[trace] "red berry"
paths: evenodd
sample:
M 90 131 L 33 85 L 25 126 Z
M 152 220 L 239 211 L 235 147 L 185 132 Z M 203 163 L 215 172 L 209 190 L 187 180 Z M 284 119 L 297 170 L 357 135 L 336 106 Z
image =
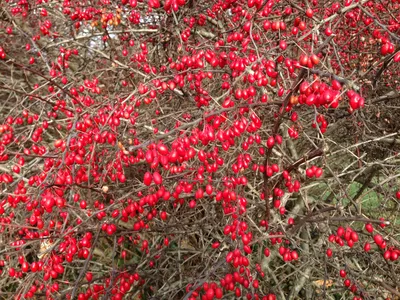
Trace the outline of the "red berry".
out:
M 309 168 L 307 169 L 306 170 L 306 175 L 308 178 L 312 178 L 313 177 L 315 173 L 312 169 L 313 168 Z
M 29 263 L 25 261 L 24 261 L 21 266 L 22 273 L 23 272 L 28 272 L 29 270 Z
M 331 36 L 332 35 L 332 31 L 328 26 L 325 30 L 325 35 L 327 36 Z
M 167 213 L 164 211 L 163 210 L 160 214 L 160 217 L 162 220 L 166 220 L 167 218 Z
M 212 244 L 212 248 L 215 249 L 217 249 L 220 245 L 220 243 L 219 242 L 215 242 Z
M 372 233 L 374 229 L 371 223 L 367 223 L 366 225 L 365 223 L 365 229 L 367 232 Z
M 163 181 L 162 177 L 159 172 L 154 172 L 153 175 L 153 179 L 155 184 L 160 185 L 161 185 Z
M 274 146 L 275 142 L 275 141 L 274 137 L 270 136 L 267 141 L 267 146 L 268 148 L 272 148 Z
M 357 242 L 358 240 L 358 234 L 357 233 L 353 231 L 351 234 L 351 237 L 350 237 L 352 241 Z
M 312 54 L 310 58 L 313 64 L 315 65 L 319 64 L 320 60 L 318 56 L 316 54 Z
M 333 254 L 332 249 L 328 248 L 326 252 L 326 254 L 328 257 L 332 257 Z
M 383 241 L 383 237 L 379 234 L 377 234 L 374 236 L 374 240 L 375 242 L 378 246 L 382 244 L 384 240 Z
M 194 198 L 199 199 L 203 198 L 204 194 L 204 192 L 202 188 L 200 188 L 196 191 L 195 196 L 196 197 Z
M 221 288 L 216 288 L 215 291 L 215 296 L 217 299 L 221 299 L 223 296 L 223 292 Z
M 89 282 L 92 281 L 93 275 L 91 272 L 87 272 L 85 276 L 87 281 Z
M 348 279 L 347 278 L 344 282 L 344 284 L 347 288 L 348 287 L 351 285 L 351 281 Z
M 264 251 L 264 255 L 267 257 L 271 256 L 270 255 L 270 250 L 267 248 L 265 248 Z
M 206 295 L 207 299 L 211 300 L 213 299 L 215 294 L 214 289 L 210 288 L 208 288 L 206 292 Z
M 343 236 L 345 232 L 344 228 L 340 226 L 340 228 L 339 226 L 337 230 L 337 234 L 340 238 L 341 237 Z
M 144 178 L 143 183 L 147 186 L 149 186 L 151 183 L 153 179 L 153 177 L 151 173 L 150 172 L 146 172 L 144 176 Z
M 158 144 L 157 148 L 158 152 L 162 155 L 167 155 L 168 153 L 168 148 L 163 144 Z
M 87 207 L 87 202 L 84 200 L 83 199 L 80 203 L 80 208 L 82 209 L 86 209 Z
M 299 61 L 301 66 L 303 66 L 307 67 L 309 62 L 309 57 L 307 55 L 303 54 L 300 57 Z
M 321 177 L 322 173 L 323 175 L 323 170 L 321 168 L 317 168 L 315 171 L 315 177 L 317 178 Z

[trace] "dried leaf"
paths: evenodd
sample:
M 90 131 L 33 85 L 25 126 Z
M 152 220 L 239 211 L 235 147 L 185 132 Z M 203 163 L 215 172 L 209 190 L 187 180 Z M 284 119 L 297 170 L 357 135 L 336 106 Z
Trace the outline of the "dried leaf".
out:
M 40 249 L 39 253 L 37 255 L 39 259 L 41 259 L 47 256 L 49 253 L 53 244 L 47 239 L 46 239 L 41 242 Z
M 334 281 L 332 280 L 326 280 L 323 279 L 319 280 L 313 281 L 315 282 L 313 283 L 319 287 L 323 287 L 325 284 L 325 287 L 331 287 L 334 283 Z

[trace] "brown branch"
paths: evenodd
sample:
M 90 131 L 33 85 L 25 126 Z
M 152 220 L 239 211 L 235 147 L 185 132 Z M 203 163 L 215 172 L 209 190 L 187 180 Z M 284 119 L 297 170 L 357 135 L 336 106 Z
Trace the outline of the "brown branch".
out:
M 301 84 L 306 77 L 308 73 L 306 68 L 303 68 L 300 73 L 297 79 L 293 84 L 289 92 L 286 96 L 281 106 L 282 110 L 278 116 L 275 122 L 272 132 L 272 136 L 276 136 L 277 134 L 285 112 L 284 108 L 288 105 L 290 98 L 293 94 L 297 92 Z M 263 185 L 264 195 L 266 204 L 266 220 L 268 221 L 270 217 L 270 213 L 269 196 L 271 193 L 271 189 L 269 189 L 268 182 L 269 178 L 264 171 L 263 176 L 263 181 L 264 179 Z M 333 35 L 324 41 L 318 48 L 315 52 L 315 55 L 322 51 L 325 46 L 329 44 L 329 42 L 333 39 Z M 265 166 L 269 165 L 269 160 L 272 152 L 272 148 L 269 148 L 265 156 L 264 165 Z
M 390 55 L 385 59 L 383 64 L 376 74 L 372 82 L 373 87 L 376 88 L 377 82 L 380 77 L 381 77 L 382 73 L 386 70 L 390 63 L 393 59 L 396 54 L 400 51 L 400 46 L 398 47 L 397 47 L 393 54 Z
M 8 62 L 18 67 L 18 68 L 26 70 L 42 78 L 48 82 L 56 86 L 62 91 L 66 94 L 72 99 L 78 100 L 70 93 L 70 92 L 63 87 L 52 79 L 45 76 L 39 72 L 33 69 L 27 67 L 12 60 L 9 60 Z M 83 107 L 82 103 L 79 102 L 81 101 L 76 101 L 79 106 Z
M 93 253 L 97 243 L 101 229 L 101 223 L 99 223 L 97 227 L 97 231 L 94 242 L 93 242 L 89 255 L 85 261 L 84 265 L 81 270 L 79 275 L 74 286 L 73 291 L 72 289 L 71 299 L 74 299 L 76 293 L 79 285 L 81 281 L 89 266 L 89 262 L 91 261 Z
M 327 212 L 335 210 L 337 210 L 337 208 L 335 207 L 326 207 L 314 212 L 310 212 L 298 222 L 295 226 L 290 229 L 289 233 L 292 234 L 296 234 L 301 227 L 310 220 L 312 220 L 311 218 L 314 216 Z
M 356 195 L 353 197 L 353 201 L 356 202 L 357 202 L 358 199 L 362 194 L 374 177 L 380 168 L 380 166 L 372 166 L 370 170 L 367 170 L 367 174 L 368 172 L 369 174 L 362 186 L 358 191 Z
M 283 169 L 289 172 L 289 173 L 297 168 L 304 163 L 316 157 L 322 156 L 324 152 L 323 151 L 323 150 L 319 148 L 314 150 L 313 150 L 306 154 L 303 158 L 299 159 L 295 162 L 287 167 Z M 273 190 L 275 187 L 279 187 L 283 180 L 283 177 L 281 176 L 274 186 Z
M 313 219 L 309 219 L 305 220 L 305 222 L 310 223 L 316 223 L 325 221 L 340 222 L 354 222 L 354 221 L 358 222 L 373 223 L 380 224 L 384 223 L 384 224 L 388 225 L 391 223 L 388 221 L 386 221 L 371 219 L 363 217 L 359 217 L 355 216 L 356 217 L 336 217 L 328 218 L 330 217 L 325 218 Z
M 167 133 L 161 134 L 155 138 L 134 146 L 130 146 L 128 149 L 129 152 L 132 152 L 138 149 L 142 149 L 153 143 L 163 139 L 169 137 L 173 134 L 197 124 L 204 120 L 204 119 L 215 115 L 219 115 L 225 112 L 231 111 L 237 109 L 246 107 L 247 108 L 252 108 L 262 106 L 278 105 L 277 106 L 281 105 L 281 102 L 275 101 L 270 101 L 266 103 L 259 103 L 247 104 L 226 108 L 222 108 L 222 109 L 206 113 L 201 117 L 191 122 L 182 125 L 172 130 Z
M 297 161 L 286 168 L 284 169 L 286 170 L 289 172 L 291 172 L 293 170 L 298 168 L 299 166 L 307 161 L 320 156 L 324 154 L 323 150 L 318 148 L 309 152 L 307 155 Z
M 36 95 L 27 93 L 23 91 L 18 90 L 1 85 L 0 88 L 2 89 L 11 91 L 17 93 L 22 94 L 28 97 L 32 97 L 40 100 L 47 103 L 48 104 L 53 106 L 54 108 L 55 104 L 48 100 Z M 66 108 L 65 108 L 66 110 L 71 111 L 70 109 Z

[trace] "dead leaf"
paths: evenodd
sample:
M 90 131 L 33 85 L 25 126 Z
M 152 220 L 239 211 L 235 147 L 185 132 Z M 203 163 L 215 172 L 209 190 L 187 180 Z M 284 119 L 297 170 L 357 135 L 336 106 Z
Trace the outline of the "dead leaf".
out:
M 313 281 L 315 282 L 313 283 L 320 287 L 324 286 L 325 285 L 327 287 L 329 287 L 333 285 L 334 283 L 334 281 L 332 280 L 326 280 L 323 279 L 319 280 Z
M 37 255 L 40 260 L 45 257 L 49 254 L 49 250 L 52 246 L 52 243 L 47 239 L 46 239 L 41 242 L 40 249 L 39 253 Z

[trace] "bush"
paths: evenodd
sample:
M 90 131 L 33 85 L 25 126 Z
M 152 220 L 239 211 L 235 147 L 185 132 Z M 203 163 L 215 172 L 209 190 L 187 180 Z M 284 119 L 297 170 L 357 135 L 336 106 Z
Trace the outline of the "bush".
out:
M 270 299 L 390 299 L 400 296 L 399 192 L 400 72 L 400 1 L 321 1 L 227 0 L 223 1 L 185 0 L 18 1 L 6 0 L 0 8 L 0 231 L 0 286 L 2 297 L 19 299 Z

